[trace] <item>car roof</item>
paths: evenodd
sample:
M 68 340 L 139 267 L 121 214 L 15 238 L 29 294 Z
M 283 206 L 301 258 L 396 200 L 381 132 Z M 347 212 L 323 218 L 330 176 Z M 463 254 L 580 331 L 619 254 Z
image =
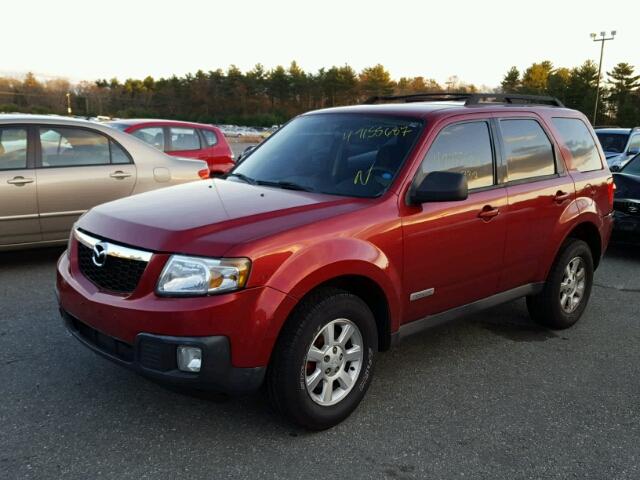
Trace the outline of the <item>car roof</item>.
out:
M 424 118 L 433 115 L 452 114 L 450 115 L 465 114 L 478 111 L 491 112 L 528 111 L 532 112 L 543 111 L 553 111 L 557 116 L 558 112 L 563 115 L 569 114 L 573 116 L 577 114 L 575 110 L 553 106 L 537 105 L 486 103 L 466 105 L 464 101 L 432 101 L 428 102 L 389 103 L 375 104 L 365 104 L 328 108 L 309 112 L 303 115 L 330 113 L 346 113 L 396 115 L 418 118 Z
M 6 124 L 9 123 L 50 123 L 70 125 L 87 126 L 89 125 L 94 126 L 101 123 L 91 121 L 81 118 L 71 117 L 56 115 L 19 114 L 0 114 L 0 123 Z
M 631 133 L 632 128 L 595 128 L 594 130 L 598 133 L 610 133 L 627 134 Z
M 116 124 L 130 126 L 148 124 L 163 125 L 172 126 L 188 126 L 202 128 L 216 128 L 209 124 L 205 124 L 193 122 L 182 121 L 178 120 L 156 119 L 120 119 L 111 121 L 104 123 L 111 124 Z

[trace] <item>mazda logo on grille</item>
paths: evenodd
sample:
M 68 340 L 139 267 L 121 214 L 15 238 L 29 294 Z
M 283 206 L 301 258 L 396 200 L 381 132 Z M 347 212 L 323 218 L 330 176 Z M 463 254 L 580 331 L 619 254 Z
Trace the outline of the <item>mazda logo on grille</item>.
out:
M 105 263 L 107 258 L 107 251 L 108 245 L 104 242 L 99 242 L 94 245 L 93 249 L 92 260 L 93 264 L 98 267 L 102 267 Z

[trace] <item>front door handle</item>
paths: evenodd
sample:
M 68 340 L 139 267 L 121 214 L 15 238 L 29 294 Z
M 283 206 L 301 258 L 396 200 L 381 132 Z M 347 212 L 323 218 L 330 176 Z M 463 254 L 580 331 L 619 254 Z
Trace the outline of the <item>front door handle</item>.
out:
M 558 190 L 555 195 L 553 200 L 557 203 L 561 203 L 570 198 L 570 193 L 564 192 L 560 190 Z
M 17 176 L 13 178 L 6 181 L 8 182 L 6 183 L 18 186 L 22 186 L 26 184 L 33 183 L 35 179 L 31 178 L 26 178 L 22 176 Z
M 495 217 L 499 215 L 500 211 L 498 208 L 495 208 L 490 205 L 485 205 L 478 215 L 481 219 L 486 220 L 490 220 Z
M 122 179 L 126 178 L 131 177 L 131 174 L 120 170 L 119 170 L 110 174 L 110 177 L 116 179 Z

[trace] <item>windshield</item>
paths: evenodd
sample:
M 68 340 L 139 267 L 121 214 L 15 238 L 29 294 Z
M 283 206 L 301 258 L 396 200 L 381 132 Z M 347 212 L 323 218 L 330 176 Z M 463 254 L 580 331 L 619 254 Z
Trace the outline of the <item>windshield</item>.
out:
M 596 134 L 605 152 L 622 153 L 625 149 L 629 135 L 624 133 L 611 133 L 597 132 L 596 130 Z
M 422 128 L 422 121 L 404 118 L 358 114 L 314 114 L 296 118 L 280 130 L 247 157 L 229 176 L 230 180 L 271 185 L 283 188 L 291 188 L 329 194 L 362 197 L 375 197 L 381 195 L 391 184 L 414 144 Z
M 621 171 L 627 174 L 640 176 L 640 155 L 636 155 L 623 167 Z

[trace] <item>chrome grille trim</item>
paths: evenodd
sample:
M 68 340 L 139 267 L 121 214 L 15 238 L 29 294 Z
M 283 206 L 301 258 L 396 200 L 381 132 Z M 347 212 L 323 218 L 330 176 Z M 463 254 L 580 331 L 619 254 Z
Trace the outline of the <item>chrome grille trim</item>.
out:
M 96 244 L 100 243 L 105 247 L 107 256 L 110 256 L 130 260 L 142 261 L 148 263 L 154 253 L 148 251 L 135 249 L 116 244 L 93 237 L 81 231 L 77 228 L 74 228 L 74 236 L 76 240 L 89 248 L 93 249 Z

